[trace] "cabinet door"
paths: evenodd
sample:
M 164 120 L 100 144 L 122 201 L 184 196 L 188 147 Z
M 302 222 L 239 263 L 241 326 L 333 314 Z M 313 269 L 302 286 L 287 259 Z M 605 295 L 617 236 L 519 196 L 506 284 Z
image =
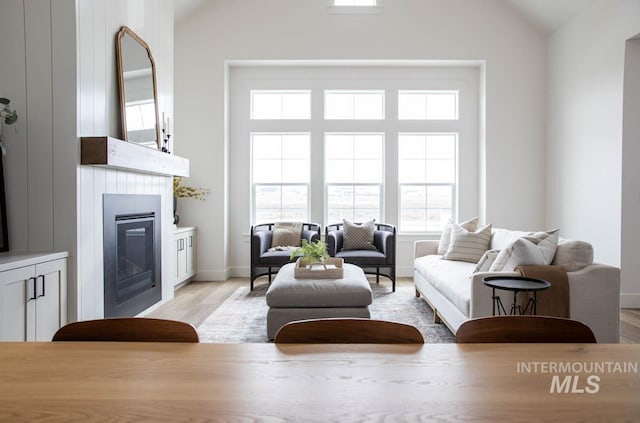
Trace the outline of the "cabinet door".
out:
M 35 296 L 34 283 L 35 271 L 34 266 L 29 266 L 0 272 L 0 341 L 22 341 L 35 340 L 35 322 L 34 320 L 36 303 Z
M 177 283 L 181 282 L 184 278 L 186 274 L 187 264 L 187 254 L 186 247 L 187 241 L 183 235 L 177 239 Z
M 35 341 L 50 341 L 57 330 L 66 323 L 66 259 L 62 259 L 43 263 L 36 265 L 36 284 Z
M 186 237 L 186 262 L 185 277 L 192 277 L 195 273 L 195 232 L 189 232 Z

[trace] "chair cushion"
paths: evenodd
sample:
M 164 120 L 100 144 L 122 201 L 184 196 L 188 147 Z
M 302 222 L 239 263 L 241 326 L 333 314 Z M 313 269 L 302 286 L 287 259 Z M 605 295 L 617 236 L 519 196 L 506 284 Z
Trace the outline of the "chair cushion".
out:
M 342 250 L 377 250 L 373 243 L 374 242 L 375 220 L 370 221 L 360 224 L 356 224 L 344 219 L 343 222 L 344 224 L 343 229 L 344 233 Z
M 280 266 L 290 262 L 290 251 L 269 251 L 265 252 L 258 257 L 256 264 L 262 266 Z
M 301 246 L 302 222 L 276 222 L 274 226 L 271 247 L 285 247 L 289 246 L 296 247 Z
M 378 265 L 386 265 L 386 256 L 382 253 L 378 251 L 364 250 L 349 250 L 345 251 L 344 249 L 337 253 L 335 257 L 343 258 L 345 262 L 354 264 L 362 266 L 371 265 L 375 266 Z

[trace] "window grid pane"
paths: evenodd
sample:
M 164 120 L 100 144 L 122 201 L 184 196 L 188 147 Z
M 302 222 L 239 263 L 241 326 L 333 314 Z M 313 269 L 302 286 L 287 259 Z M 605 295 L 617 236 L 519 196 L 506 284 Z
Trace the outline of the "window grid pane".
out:
M 251 107 L 250 115 L 252 120 L 276 120 L 289 119 L 294 120 L 307 119 L 311 119 L 311 92 L 308 90 L 251 90 Z
M 324 115 L 325 119 L 347 120 L 383 120 L 385 117 L 385 110 L 384 106 L 385 100 L 385 95 L 384 90 L 325 90 L 324 107 Z
M 442 230 L 448 221 L 453 216 L 456 166 L 455 161 L 456 154 L 457 134 L 442 134 L 428 133 L 420 134 L 413 133 L 409 134 L 399 134 L 398 140 L 399 162 L 400 214 L 399 230 L 407 232 L 429 232 Z
M 251 135 L 252 145 L 252 175 L 254 198 L 254 223 L 262 223 L 283 220 L 293 220 L 308 221 L 308 205 L 310 177 L 310 135 L 305 133 L 287 133 L 283 134 L 265 133 L 255 133 Z
M 327 215 L 328 223 L 337 223 L 345 219 L 352 221 L 361 222 L 373 219 L 380 221 L 381 217 L 381 201 L 382 185 L 361 185 L 329 184 L 327 187 Z
M 458 91 L 406 90 L 398 90 L 398 120 L 458 120 Z

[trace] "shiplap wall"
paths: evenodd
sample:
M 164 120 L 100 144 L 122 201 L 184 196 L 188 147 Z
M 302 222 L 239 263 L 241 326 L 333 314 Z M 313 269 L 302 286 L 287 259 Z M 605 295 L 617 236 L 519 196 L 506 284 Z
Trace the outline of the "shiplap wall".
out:
M 156 64 L 159 111 L 173 118 L 173 2 L 168 0 L 84 0 L 77 3 L 78 23 L 78 132 L 80 136 L 95 136 L 108 135 L 121 138 L 120 117 L 115 56 L 115 35 L 122 25 L 128 26 L 148 43 Z M 102 193 L 162 194 L 162 258 L 163 302 L 173 297 L 172 275 L 176 269 L 171 258 L 172 244 L 172 178 L 168 177 L 113 170 L 90 166 L 79 166 L 78 177 L 78 319 L 86 319 L 104 316 L 103 303 Z
M 8 150 L 5 160 L 5 180 L 10 243 L 11 251 L 39 251 L 64 250 L 70 252 L 68 278 L 69 320 L 103 317 L 102 193 L 135 193 L 158 194 L 163 196 L 162 223 L 163 301 L 173 297 L 171 276 L 174 271 L 171 258 L 172 189 L 171 178 L 104 169 L 79 165 L 79 136 L 121 136 L 115 57 L 115 35 L 121 26 L 127 25 L 149 43 L 157 66 L 159 109 L 173 118 L 173 2 L 168 0 L 3 0 L 0 4 L 0 37 L 3 41 L 0 57 L 0 96 L 10 98 L 19 115 L 18 123 L 5 129 L 3 137 Z

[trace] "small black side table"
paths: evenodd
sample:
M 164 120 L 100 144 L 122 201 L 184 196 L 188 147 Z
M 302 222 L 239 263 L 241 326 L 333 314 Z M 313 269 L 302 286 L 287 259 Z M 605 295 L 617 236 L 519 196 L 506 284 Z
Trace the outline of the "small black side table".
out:
M 495 316 L 497 307 L 499 317 L 502 314 L 507 315 L 505 308 L 499 296 L 496 296 L 496 289 L 513 291 L 513 301 L 509 315 L 515 315 L 536 314 L 537 296 L 537 291 L 541 291 L 547 289 L 551 286 L 549 282 L 543 280 L 525 277 L 515 276 L 488 276 L 483 278 L 482 282 L 487 286 L 492 288 L 493 316 Z M 534 292 L 534 297 L 529 299 L 524 309 L 517 305 L 517 296 L 518 292 Z

